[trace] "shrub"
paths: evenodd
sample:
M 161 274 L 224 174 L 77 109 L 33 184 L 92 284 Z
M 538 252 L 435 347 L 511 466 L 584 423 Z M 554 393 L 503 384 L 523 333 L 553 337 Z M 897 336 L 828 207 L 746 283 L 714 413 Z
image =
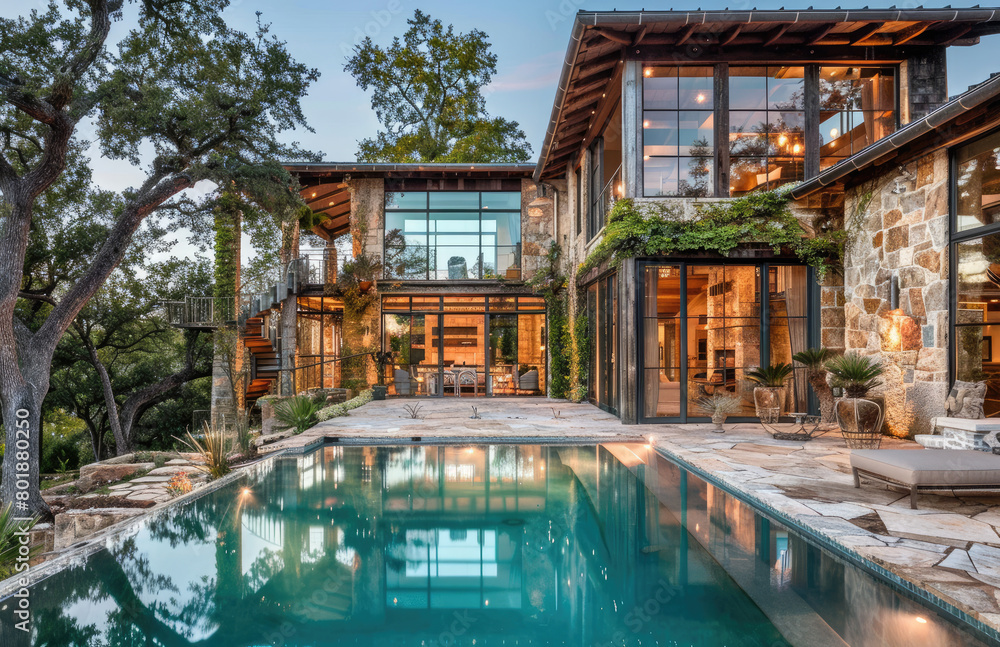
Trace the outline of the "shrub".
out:
M 870 390 L 882 384 L 879 378 L 884 370 L 881 364 L 878 360 L 871 357 L 854 354 L 847 354 L 835 358 L 829 361 L 826 366 L 833 378 L 833 385 L 844 388 L 848 398 L 864 398 Z
M 200 440 L 188 432 L 186 439 L 178 438 L 180 442 L 194 452 L 200 455 L 206 464 L 201 468 L 213 478 L 219 478 L 231 472 L 231 467 L 228 455 L 230 447 L 230 443 L 226 437 L 224 429 L 220 428 L 214 428 L 206 421 L 203 425 L 203 434 Z
M 23 530 L 33 528 L 37 522 L 38 518 L 33 518 L 28 521 L 21 522 L 15 521 L 15 515 L 12 502 L 0 507 L 0 580 L 10 577 L 14 572 L 20 548 L 20 537 L 17 533 Z M 28 556 L 29 558 L 37 554 L 42 549 L 41 545 L 30 546 Z
M 371 401 L 372 397 L 373 391 L 369 389 L 361 393 L 357 396 L 343 403 L 335 404 L 320 410 L 317 414 L 318 420 L 322 422 L 333 418 L 347 416 L 349 411 L 359 407 Z
M 778 364 L 757 368 L 746 373 L 746 379 L 756 383 L 760 386 L 765 387 L 782 387 L 792 374 L 793 369 L 792 364 L 780 363 Z
M 318 423 L 317 414 L 319 410 L 317 403 L 307 395 L 300 395 L 278 402 L 275 406 L 275 416 L 284 426 L 296 428 L 296 433 L 300 433 Z

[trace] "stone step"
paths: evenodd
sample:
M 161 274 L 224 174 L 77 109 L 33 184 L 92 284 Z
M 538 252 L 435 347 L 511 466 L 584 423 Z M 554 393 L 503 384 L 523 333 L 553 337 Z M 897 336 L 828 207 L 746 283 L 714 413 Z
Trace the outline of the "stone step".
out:
M 919 444 L 928 449 L 945 449 L 945 439 L 942 435 L 932 434 L 918 434 L 914 436 L 914 440 Z

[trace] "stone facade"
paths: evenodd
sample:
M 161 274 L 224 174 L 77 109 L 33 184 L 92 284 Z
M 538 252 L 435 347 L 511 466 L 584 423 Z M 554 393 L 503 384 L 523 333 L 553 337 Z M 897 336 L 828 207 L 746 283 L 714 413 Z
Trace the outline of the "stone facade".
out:
M 938 151 L 908 164 L 904 173 L 894 166 L 875 180 L 846 190 L 845 219 L 850 236 L 844 262 L 844 349 L 880 357 L 886 369 L 880 390 L 886 396 L 886 420 L 892 434 L 904 436 L 928 432 L 931 418 L 944 415 L 948 383 L 948 152 Z M 898 283 L 898 309 L 894 310 L 890 301 L 893 277 Z M 824 294 L 825 310 L 838 302 L 835 290 L 829 295 Z

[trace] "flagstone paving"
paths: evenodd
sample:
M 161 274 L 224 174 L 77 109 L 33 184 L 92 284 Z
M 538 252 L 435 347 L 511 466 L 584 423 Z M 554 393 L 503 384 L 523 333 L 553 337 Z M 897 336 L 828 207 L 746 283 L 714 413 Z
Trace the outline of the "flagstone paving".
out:
M 265 452 L 320 443 L 326 438 L 483 438 L 545 438 L 590 439 L 596 442 L 655 442 L 657 448 L 708 473 L 732 489 L 757 500 L 936 595 L 1000 631 L 1000 494 L 957 492 L 921 495 L 921 510 L 909 509 L 908 493 L 865 480 L 861 489 L 854 488 L 849 466 L 849 453 L 837 429 L 830 429 L 808 442 L 775 441 L 759 424 L 739 423 L 726 425 L 726 434 L 711 433 L 711 424 L 623 426 L 617 418 L 590 405 L 535 398 L 478 399 L 391 400 L 370 403 L 343 416 L 260 448 Z M 881 447 L 929 451 L 910 441 L 885 437 Z M 421 403 L 420 419 L 410 419 L 403 405 Z M 473 418 L 472 405 L 477 406 L 479 418 Z
M 159 503 L 168 501 L 175 497 L 167 489 L 168 484 L 175 474 L 184 473 L 188 475 L 194 488 L 207 480 L 207 476 L 201 466 L 205 462 L 193 454 L 186 454 L 184 458 L 172 459 L 164 463 L 164 467 L 152 469 L 144 476 L 107 486 L 113 496 L 138 501 L 152 501 Z M 97 492 L 83 495 L 83 498 L 93 498 L 105 496 Z

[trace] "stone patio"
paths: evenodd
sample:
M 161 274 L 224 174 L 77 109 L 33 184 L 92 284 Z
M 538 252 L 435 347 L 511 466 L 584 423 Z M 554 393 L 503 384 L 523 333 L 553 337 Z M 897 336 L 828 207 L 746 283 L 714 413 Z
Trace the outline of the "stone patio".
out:
M 496 439 L 562 438 L 600 442 L 632 442 L 653 439 L 658 448 L 714 476 L 733 489 L 795 519 L 799 523 L 929 591 L 994 628 L 1000 629 L 1000 493 L 923 494 L 920 510 L 910 510 L 907 493 L 868 481 L 855 490 L 849 468 L 849 452 L 835 427 L 809 442 L 776 441 L 758 424 L 728 424 L 725 434 L 712 433 L 710 424 L 624 426 L 615 417 L 591 405 L 535 398 L 486 399 L 391 400 L 370 403 L 343 417 L 324 422 L 304 432 L 261 448 L 263 452 L 309 445 L 330 437 L 421 439 L 446 438 Z M 909 448 L 927 452 L 914 442 L 885 437 L 882 448 Z M 419 419 L 410 419 L 404 405 L 421 404 Z M 472 405 L 478 409 L 479 419 L 473 419 Z

